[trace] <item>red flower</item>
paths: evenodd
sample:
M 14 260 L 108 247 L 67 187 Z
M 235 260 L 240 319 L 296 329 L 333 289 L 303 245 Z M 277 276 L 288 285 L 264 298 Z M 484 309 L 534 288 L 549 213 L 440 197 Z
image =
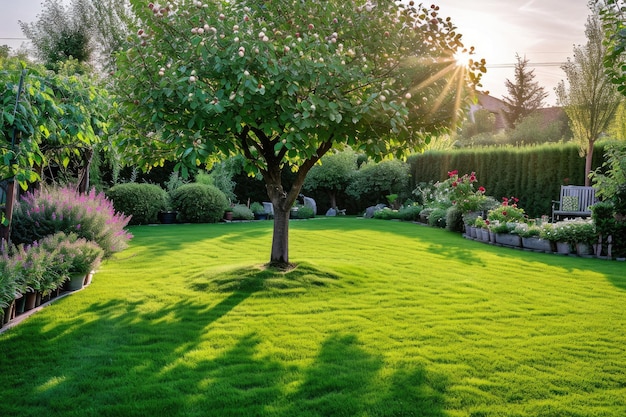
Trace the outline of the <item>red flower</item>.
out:
M 506 211 L 502 211 L 502 215 L 505 216 L 507 215 L 507 212 Z
M 478 189 L 479 192 L 483 193 L 487 190 L 482 186 L 480 186 Z
M 458 175 L 458 170 L 448 171 L 448 176 L 451 177 Z
M 454 187 L 457 187 L 458 183 L 456 181 L 451 184 L 453 188 Z

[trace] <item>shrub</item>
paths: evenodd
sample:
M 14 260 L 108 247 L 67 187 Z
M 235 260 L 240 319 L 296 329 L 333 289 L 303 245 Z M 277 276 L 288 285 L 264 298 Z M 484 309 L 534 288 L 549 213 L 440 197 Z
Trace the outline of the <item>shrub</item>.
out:
M 92 190 L 87 194 L 81 194 L 69 188 L 48 188 L 44 187 L 24 195 L 15 208 L 12 227 L 12 239 L 15 244 L 30 244 L 43 238 L 61 231 L 67 234 L 74 233 L 78 236 L 97 243 L 104 250 L 105 258 L 126 248 L 129 240 L 133 235 L 124 230 L 129 221 L 129 217 L 115 211 L 112 202 L 103 194 Z
M 455 232 L 463 232 L 464 224 L 463 217 L 463 213 L 460 207 L 456 205 L 453 205 L 446 210 L 446 229 Z
M 291 212 L 293 218 L 298 219 L 305 219 L 312 218 L 315 216 L 313 208 L 308 206 L 299 206 L 298 209 Z
M 233 216 L 233 220 L 250 220 L 254 219 L 254 214 L 251 209 L 246 206 L 246 205 L 241 204 L 237 204 L 232 207 Z
M 266 212 L 264 207 L 261 203 L 257 202 L 253 202 L 250 206 L 250 210 L 255 214 L 265 214 Z
M 228 206 L 228 202 L 224 193 L 214 186 L 206 184 L 194 183 L 183 185 L 173 191 L 171 197 L 173 208 L 178 211 L 180 220 L 184 222 L 196 223 L 215 222 L 219 221 L 223 216 L 224 212 Z
M 433 209 L 428 218 L 428 222 L 429 226 L 435 227 L 446 228 L 446 217 L 447 209 L 440 208 Z
M 508 223 L 513 222 L 517 222 L 524 221 L 526 216 L 524 210 L 521 208 L 517 207 L 517 203 L 518 199 L 514 197 L 507 198 L 503 196 L 503 202 L 499 206 L 492 209 L 488 211 L 488 219 L 492 222 Z
M 112 201 L 115 209 L 131 217 L 129 223 L 135 225 L 155 223 L 158 221 L 158 214 L 167 208 L 168 202 L 167 192 L 157 185 L 145 183 L 123 183 L 115 186 L 108 190 L 106 194 Z
M 414 204 L 402 207 L 398 212 L 399 218 L 405 221 L 418 221 L 420 217 L 420 213 L 422 210 L 422 206 Z
M 394 210 L 388 207 L 385 207 L 380 210 L 374 212 L 373 217 L 377 219 L 385 220 L 400 219 L 400 215 L 398 210 Z

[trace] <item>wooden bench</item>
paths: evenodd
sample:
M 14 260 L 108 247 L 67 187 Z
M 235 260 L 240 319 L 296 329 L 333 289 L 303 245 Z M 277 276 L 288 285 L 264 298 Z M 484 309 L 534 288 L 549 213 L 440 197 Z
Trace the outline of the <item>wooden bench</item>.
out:
M 557 201 L 553 201 L 552 208 L 552 222 L 554 222 L 564 218 L 587 217 L 591 216 L 591 211 L 590 207 L 597 202 L 595 195 L 595 190 L 593 187 L 579 186 L 561 186 L 560 195 L 560 199 Z

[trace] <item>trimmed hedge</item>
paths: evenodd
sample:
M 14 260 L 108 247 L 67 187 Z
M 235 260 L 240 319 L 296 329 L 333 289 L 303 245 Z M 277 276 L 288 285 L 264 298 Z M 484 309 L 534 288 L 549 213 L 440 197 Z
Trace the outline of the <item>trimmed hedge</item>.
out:
M 495 197 L 498 201 L 503 197 L 515 196 L 519 198 L 519 206 L 524 208 L 530 217 L 539 217 L 544 214 L 551 214 L 552 200 L 558 200 L 561 185 L 583 185 L 585 159 L 580 157 L 578 146 L 571 143 L 564 144 L 547 144 L 538 146 L 517 148 L 480 148 L 451 151 L 432 151 L 412 156 L 407 160 L 410 166 L 412 190 L 421 182 L 442 181 L 448 178 L 448 171 L 457 170 L 462 173 L 475 172 L 480 180 L 478 185 L 486 187 L 486 194 Z M 597 144 L 594 152 L 593 169 L 602 165 L 604 148 L 601 144 Z
M 129 223 L 135 225 L 157 223 L 159 212 L 166 209 L 167 203 L 167 192 L 157 185 L 145 183 L 123 183 L 110 188 L 106 193 L 107 197 L 111 199 L 116 210 L 132 217 Z
M 171 199 L 174 210 L 178 211 L 179 220 L 183 222 L 194 223 L 212 223 L 217 222 L 222 219 L 225 211 L 229 205 L 226 197 L 224 193 L 216 187 L 208 184 L 193 183 L 182 185 L 171 193 Z

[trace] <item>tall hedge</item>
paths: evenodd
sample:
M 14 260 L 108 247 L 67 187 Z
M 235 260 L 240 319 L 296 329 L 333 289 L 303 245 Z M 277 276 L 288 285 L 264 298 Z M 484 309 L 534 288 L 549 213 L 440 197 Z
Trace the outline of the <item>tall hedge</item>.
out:
M 441 181 L 448 178 L 447 171 L 458 170 L 460 174 L 472 172 L 476 172 L 479 183 L 487 189 L 486 193 L 498 199 L 513 196 L 519 198 L 519 205 L 532 217 L 551 214 L 552 200 L 558 200 L 561 185 L 583 185 L 585 160 L 579 155 L 579 150 L 576 144 L 547 144 L 530 147 L 484 148 L 450 151 L 432 151 L 411 156 L 408 161 L 411 173 L 411 186 L 414 190 L 416 185 L 422 182 Z M 594 152 L 593 165 L 594 169 L 602 165 L 604 150 L 603 144 L 597 144 Z

